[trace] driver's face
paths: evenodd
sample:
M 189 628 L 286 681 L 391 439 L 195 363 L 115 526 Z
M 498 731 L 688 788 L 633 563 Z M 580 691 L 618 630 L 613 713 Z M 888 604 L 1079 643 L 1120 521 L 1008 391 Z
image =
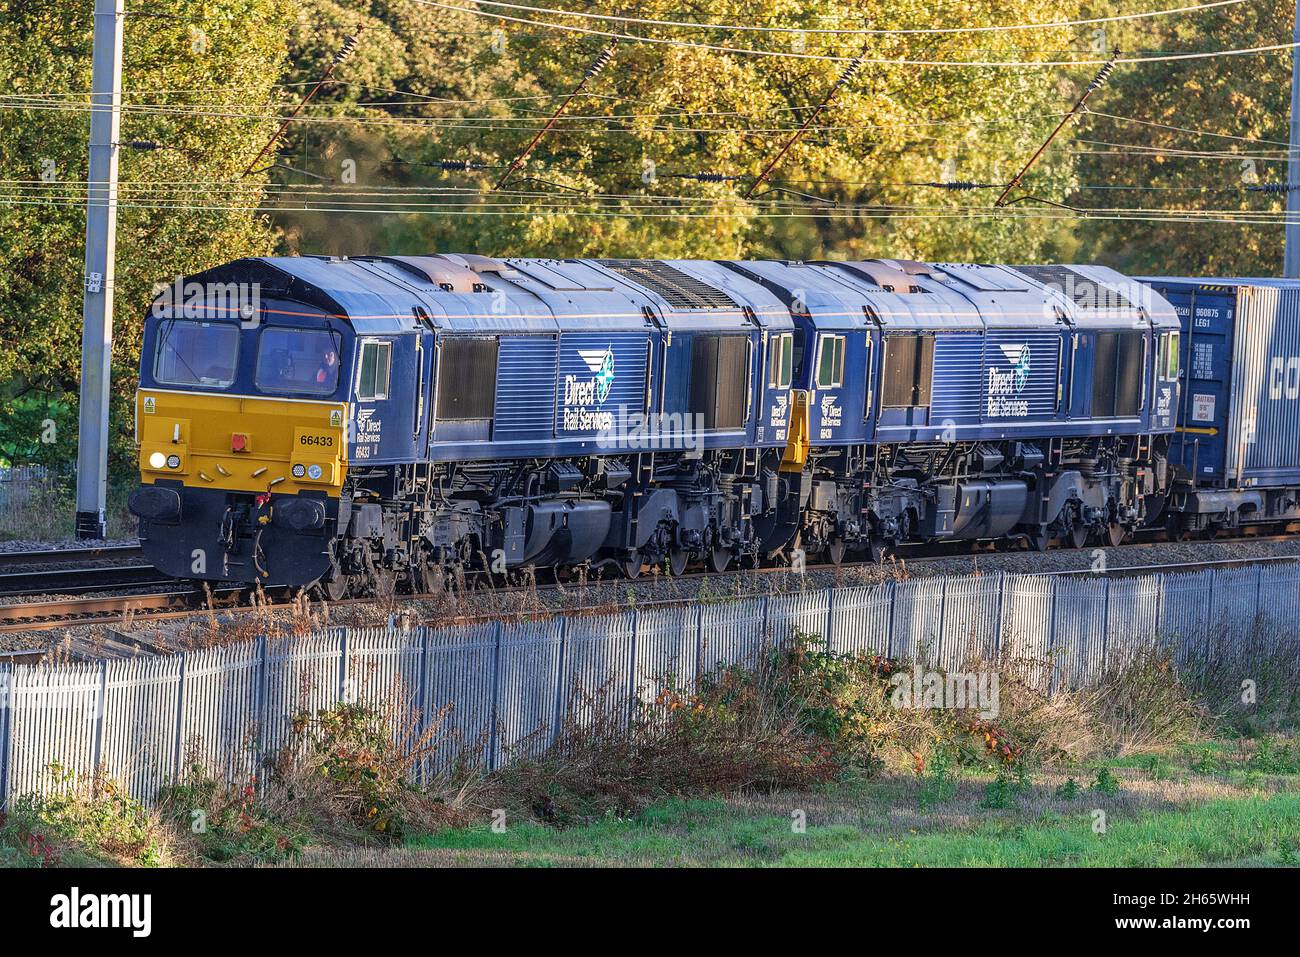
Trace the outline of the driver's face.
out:
M 325 353 L 324 360 L 325 364 L 331 366 L 337 362 L 337 354 L 332 350 L 330 350 Z

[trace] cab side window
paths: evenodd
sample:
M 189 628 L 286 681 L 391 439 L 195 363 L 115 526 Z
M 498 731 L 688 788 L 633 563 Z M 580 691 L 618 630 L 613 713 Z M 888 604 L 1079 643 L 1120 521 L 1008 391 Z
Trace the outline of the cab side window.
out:
M 782 333 L 773 335 L 769 338 L 768 355 L 768 376 L 767 383 L 769 388 L 787 389 L 791 386 L 793 375 L 793 333 Z
M 704 429 L 743 429 L 747 416 L 751 341 L 747 336 L 696 334 L 692 341 L 689 411 L 701 415 Z
M 819 388 L 834 388 L 842 386 L 844 381 L 845 336 L 822 336 L 820 342 L 820 353 L 816 383 Z
M 1164 359 L 1164 379 L 1171 381 L 1178 380 L 1180 360 L 1180 333 L 1174 332 L 1167 334 L 1163 337 L 1165 350 Z
M 363 340 L 360 346 L 359 375 L 357 390 L 357 399 L 366 401 L 388 399 L 391 359 L 391 343 L 386 341 Z

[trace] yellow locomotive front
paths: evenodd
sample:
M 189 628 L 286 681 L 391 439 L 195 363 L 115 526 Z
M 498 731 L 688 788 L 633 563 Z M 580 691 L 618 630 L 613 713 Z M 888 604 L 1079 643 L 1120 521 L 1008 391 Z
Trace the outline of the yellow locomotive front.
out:
M 138 518 L 146 558 L 162 571 L 177 578 L 279 585 L 308 585 L 330 574 L 342 492 L 348 465 L 346 429 L 348 418 L 343 360 L 344 329 L 333 327 L 327 317 L 275 316 L 262 309 L 255 322 L 223 309 L 188 309 L 147 320 L 135 412 L 141 486 L 131 496 L 129 508 Z

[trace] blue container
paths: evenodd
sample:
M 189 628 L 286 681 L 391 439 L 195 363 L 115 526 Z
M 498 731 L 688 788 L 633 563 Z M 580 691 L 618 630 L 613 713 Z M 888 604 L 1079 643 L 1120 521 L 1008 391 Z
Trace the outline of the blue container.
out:
M 1177 431 L 1172 450 L 1173 461 L 1185 468 L 1197 488 L 1234 490 L 1300 484 L 1300 281 L 1261 279 L 1151 278 L 1144 280 L 1173 304 L 1181 323 L 1180 355 L 1183 375 Z

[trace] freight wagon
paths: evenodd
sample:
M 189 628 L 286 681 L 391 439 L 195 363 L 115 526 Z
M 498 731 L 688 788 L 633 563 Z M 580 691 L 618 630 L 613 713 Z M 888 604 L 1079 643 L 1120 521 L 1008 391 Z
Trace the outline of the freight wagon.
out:
M 1245 524 L 1278 523 L 1300 519 L 1300 282 L 1274 279 L 1214 279 L 1149 277 L 1143 280 L 1172 304 L 1179 318 L 1181 335 L 1180 354 L 1183 377 L 1177 427 L 1169 455 L 1177 473 L 1168 515 L 1168 528 L 1175 538 L 1192 530 L 1208 535 Z

